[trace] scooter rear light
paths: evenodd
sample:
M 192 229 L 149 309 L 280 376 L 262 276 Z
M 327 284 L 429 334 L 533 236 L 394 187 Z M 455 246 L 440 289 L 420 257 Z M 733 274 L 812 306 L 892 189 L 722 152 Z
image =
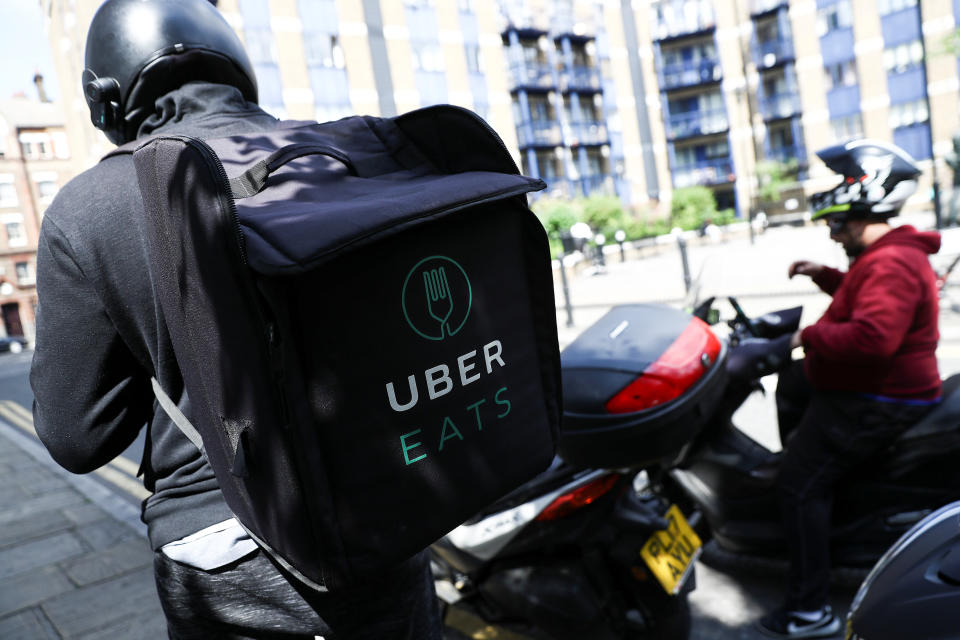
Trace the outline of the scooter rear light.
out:
M 674 400 L 685 392 L 715 363 L 721 349 L 721 343 L 707 324 L 698 318 L 693 318 L 684 330 L 659 358 L 644 370 L 641 375 L 610 399 L 606 405 L 607 412 L 615 414 L 637 412 Z
M 592 481 L 558 497 L 542 512 L 536 517 L 536 521 L 550 521 L 565 517 L 590 504 L 609 492 L 616 484 L 620 476 L 616 473 L 611 473 Z

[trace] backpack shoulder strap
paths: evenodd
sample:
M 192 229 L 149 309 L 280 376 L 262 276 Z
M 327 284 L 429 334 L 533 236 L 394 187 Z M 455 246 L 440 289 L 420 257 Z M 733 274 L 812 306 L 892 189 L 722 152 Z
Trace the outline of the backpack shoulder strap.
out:
M 106 154 L 100 159 L 101 162 L 111 157 L 123 155 L 133 154 L 136 149 L 151 139 L 147 138 L 145 139 L 137 139 L 117 147 Z
M 189 420 L 179 409 L 176 404 L 163 390 L 156 378 L 151 378 L 154 394 L 163 410 L 184 434 L 201 452 L 205 454 L 202 438 L 199 433 Z

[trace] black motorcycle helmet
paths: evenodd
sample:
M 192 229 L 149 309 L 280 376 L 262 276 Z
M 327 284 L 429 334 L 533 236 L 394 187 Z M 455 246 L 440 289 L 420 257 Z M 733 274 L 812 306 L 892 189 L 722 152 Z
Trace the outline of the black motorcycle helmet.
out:
M 257 102 L 257 85 L 252 65 L 237 35 L 209 0 L 107 0 L 97 11 L 88 30 L 82 86 L 94 126 L 102 130 L 113 143 L 122 144 L 135 138 L 140 125 L 154 110 L 158 98 L 190 81 L 208 81 L 237 87 L 248 101 Z
M 811 205 L 814 211 L 813 219 L 825 218 L 842 223 L 852 219 L 863 219 L 883 221 L 896 215 L 904 203 L 917 189 L 917 178 L 921 172 L 913 158 L 905 151 L 895 145 L 881 141 L 866 139 L 860 139 L 822 149 L 816 153 L 829 168 L 843 177 L 843 181 L 833 189 L 811 195 Z

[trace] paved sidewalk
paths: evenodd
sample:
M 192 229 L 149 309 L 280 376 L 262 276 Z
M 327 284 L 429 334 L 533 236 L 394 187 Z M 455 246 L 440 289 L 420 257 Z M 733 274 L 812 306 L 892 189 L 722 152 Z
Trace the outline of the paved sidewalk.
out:
M 55 464 L 41 445 L 5 422 L 0 422 L 0 638 L 5 640 L 104 639 L 154 639 L 166 637 L 166 628 L 153 580 L 152 557 L 137 510 L 88 477 L 72 475 Z

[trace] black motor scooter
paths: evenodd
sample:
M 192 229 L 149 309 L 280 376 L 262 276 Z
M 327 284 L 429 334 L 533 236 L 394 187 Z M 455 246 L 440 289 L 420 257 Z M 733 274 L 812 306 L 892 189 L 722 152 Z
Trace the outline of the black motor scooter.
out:
M 658 478 L 665 493 L 704 516 L 698 532 L 716 541 L 707 548 L 710 559 L 769 569 L 784 565 L 786 556 L 774 487 L 779 455 L 756 442 L 734 425 L 733 414 L 760 385 L 758 379 L 786 363 L 771 361 L 771 354 L 758 347 L 763 341 L 798 329 L 801 308 L 774 313 L 752 319 L 731 299 L 736 315 L 730 324 L 727 386 L 717 410 L 705 428 L 697 433 L 679 459 L 664 468 Z M 920 421 L 838 487 L 834 502 L 830 556 L 838 576 L 858 581 L 892 543 L 924 517 L 945 504 L 960 499 L 960 409 L 960 373 L 943 382 L 943 400 Z M 711 300 L 694 312 L 704 318 L 710 314 Z M 747 349 L 745 357 L 737 350 Z
M 643 471 L 677 455 L 713 413 L 725 384 L 725 348 L 705 323 L 677 309 L 639 305 L 614 309 L 563 351 L 564 416 L 560 452 L 552 467 L 432 545 L 433 570 L 448 626 L 468 630 L 490 626 L 520 637 L 580 640 L 634 639 L 683 640 L 689 636 L 690 614 L 687 596 L 694 587 L 694 564 L 702 545 L 678 507 L 651 491 Z
M 847 620 L 845 640 L 899 640 L 905 638 L 922 638 L 926 640 L 954 640 L 960 636 L 957 613 L 960 602 L 960 502 L 947 505 L 916 524 L 887 551 L 873 568 L 855 596 Z

